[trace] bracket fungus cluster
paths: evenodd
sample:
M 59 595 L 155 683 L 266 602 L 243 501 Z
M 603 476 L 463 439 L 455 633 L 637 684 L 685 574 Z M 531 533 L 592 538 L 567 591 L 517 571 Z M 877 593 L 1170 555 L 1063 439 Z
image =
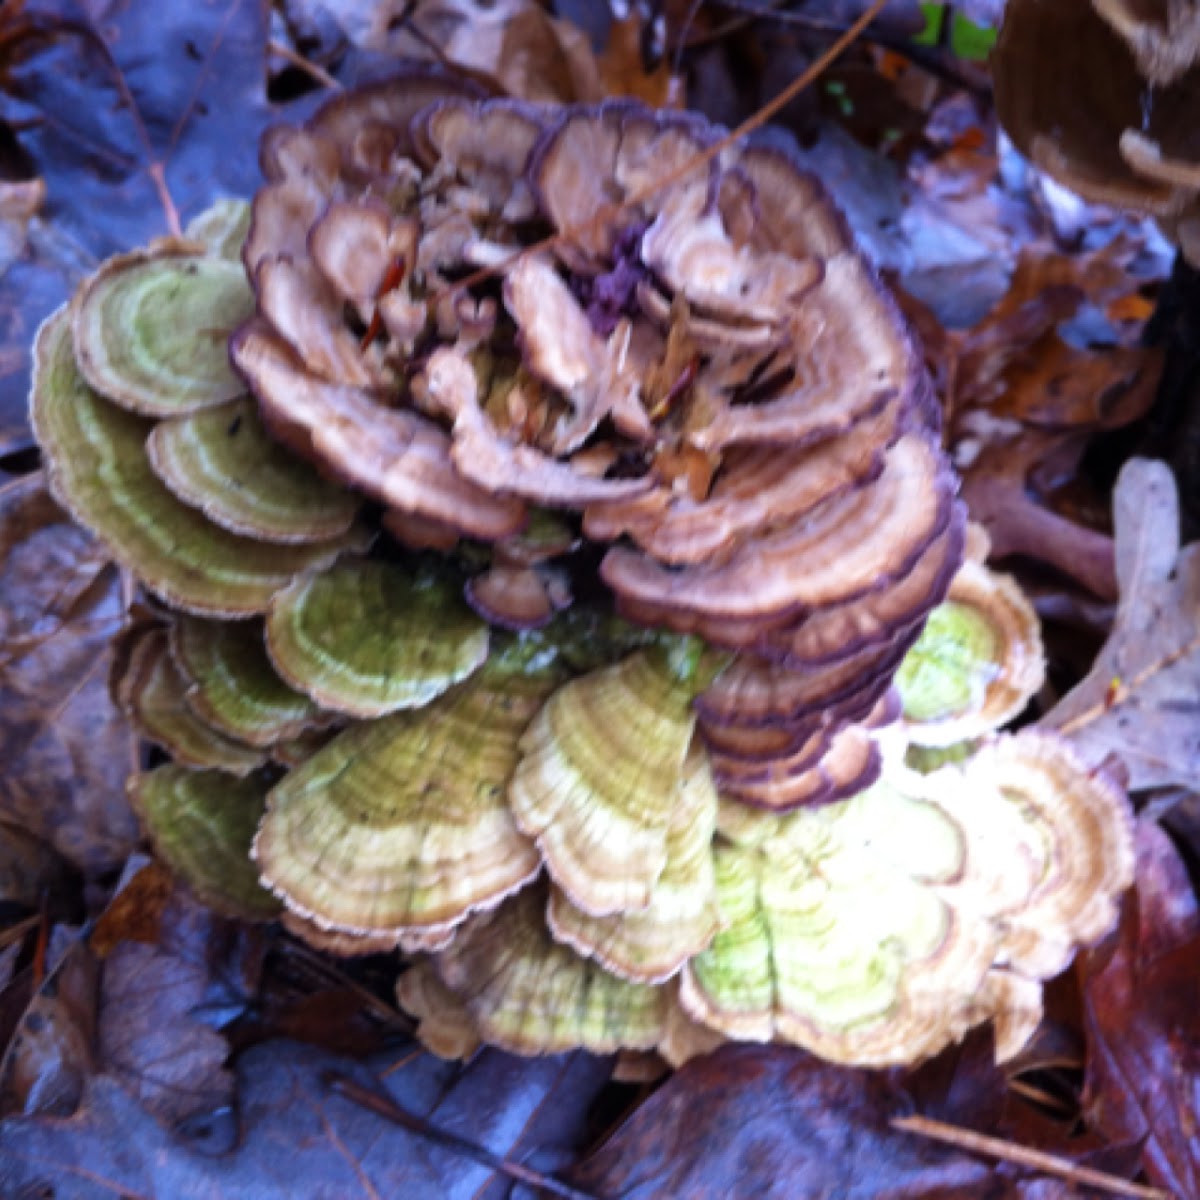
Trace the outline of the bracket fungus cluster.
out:
M 1090 201 L 1133 209 L 1156 218 L 1193 264 L 1200 264 L 1200 148 L 1193 133 L 1200 110 L 1200 3 L 1189 0 L 1010 0 L 991 63 L 998 116 L 1019 150 L 1058 181 Z
M 132 779 L 130 791 L 160 856 L 209 902 L 252 919 L 279 917 L 297 934 L 338 953 L 405 952 L 398 996 L 438 1052 L 465 1054 L 482 1039 L 527 1054 L 571 1048 L 651 1050 L 676 1063 L 727 1038 L 788 1039 L 839 1062 L 912 1062 L 992 1017 L 1010 1053 L 1038 1017 L 1041 981 L 1108 926 L 1131 868 L 1126 800 L 1053 738 L 996 734 L 1040 684 L 1038 628 L 1018 590 L 988 571 L 965 525 L 919 352 L 820 186 L 777 150 L 726 144 L 700 119 L 635 106 L 539 107 L 478 97 L 470 83 L 413 71 L 331 100 L 306 126 L 269 132 L 247 234 L 235 207 L 215 209 L 178 238 L 108 262 L 38 334 L 32 413 L 54 493 L 146 589 L 118 653 L 113 689 L 148 738 L 173 760 Z M 959 759 L 922 775 L 906 753 L 966 746 Z

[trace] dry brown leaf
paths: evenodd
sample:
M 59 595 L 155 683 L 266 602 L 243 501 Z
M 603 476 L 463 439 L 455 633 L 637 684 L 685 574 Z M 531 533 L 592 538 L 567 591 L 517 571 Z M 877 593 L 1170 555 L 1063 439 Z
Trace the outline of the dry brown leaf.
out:
M 1129 790 L 1175 785 L 1200 790 L 1200 543 L 1180 549 L 1178 496 L 1173 476 L 1165 463 L 1134 458 L 1121 470 L 1114 497 L 1115 551 L 1120 600 L 1112 632 L 1089 674 L 1042 719 L 1041 725 L 1067 734 L 1088 762 L 1098 765 L 1110 754 L 1117 754 L 1129 772 Z
M 0 762 L 0 815 L 52 844 L 66 858 L 89 874 L 108 870 L 122 863 L 139 835 L 125 796 L 124 781 L 133 765 L 134 743 L 129 726 L 108 697 L 107 682 L 112 638 L 123 622 L 124 606 L 121 579 L 102 547 L 61 512 L 46 493 L 40 476 L 33 475 L 0 488 Z

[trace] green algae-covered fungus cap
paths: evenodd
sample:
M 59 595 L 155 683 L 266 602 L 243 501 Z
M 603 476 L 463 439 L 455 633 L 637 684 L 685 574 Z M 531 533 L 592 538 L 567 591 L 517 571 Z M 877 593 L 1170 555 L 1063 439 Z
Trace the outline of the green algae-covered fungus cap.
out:
M 419 708 L 474 672 L 488 656 L 488 626 L 470 611 L 450 582 L 382 561 L 353 559 L 317 574 L 298 579 L 274 598 L 266 623 L 268 649 L 277 670 L 291 684 L 328 709 L 358 717 L 381 716 L 400 709 Z
M 456 925 L 477 909 L 490 907 L 537 875 L 541 861 L 532 843 L 517 830 L 505 804 L 505 790 L 516 763 L 520 736 L 556 681 L 554 674 L 510 672 L 492 663 L 459 688 L 419 710 L 354 724 L 274 787 L 254 851 L 266 881 L 294 911 L 324 927 L 358 933 L 392 930 L 399 935 Z
M 617 664 L 577 678 L 559 689 L 536 717 L 522 741 L 522 758 L 509 790 L 509 801 L 518 826 L 537 842 L 553 880 L 579 909 L 596 916 L 645 908 L 666 865 L 669 829 L 684 777 L 684 762 L 695 724 L 692 702 L 699 687 L 694 673 L 681 668 L 661 646 L 633 654 Z
M 604 1054 L 623 1048 L 652 1049 L 664 1035 L 667 996 L 666 989 L 620 979 L 550 938 L 544 919 L 545 895 L 540 887 L 521 893 L 498 910 L 472 919 L 448 948 L 436 957 L 438 973 L 467 1009 L 485 1040 L 517 1054 L 543 1054 L 581 1048 Z
M 271 747 L 328 724 L 328 714 L 323 714 L 312 700 L 288 686 L 275 671 L 267 655 L 262 621 L 228 622 L 181 615 L 172 623 L 170 634 L 172 656 L 188 681 L 186 701 L 202 720 L 227 735 L 255 746 Z
M 62 308 L 43 324 L 36 341 L 31 407 L 33 426 L 46 460 L 50 485 L 55 498 L 83 525 L 103 539 L 113 556 L 145 585 L 176 608 L 209 616 L 238 617 L 265 611 L 272 596 L 305 569 L 328 564 L 347 548 L 364 545 L 364 531 L 354 528 L 337 538 L 305 546 L 271 546 L 224 531 L 170 493 L 152 470 L 144 447 L 151 423 L 108 402 L 90 388 L 77 368 L 68 315 Z
M 604 917 L 592 917 L 572 905 L 563 890 L 552 887 L 546 916 L 553 936 L 584 955 L 594 958 L 610 972 L 640 982 L 661 982 L 675 974 L 689 958 L 709 945 L 719 926 L 712 849 L 718 800 L 704 751 L 695 745 L 684 766 L 684 777 L 670 819 L 666 841 L 667 863 L 655 884 L 647 907 Z
M 147 416 L 177 415 L 217 405 L 236 397 L 245 389 L 229 364 L 227 343 L 234 330 L 254 312 L 254 296 L 238 264 L 205 254 L 197 244 L 167 241 L 148 249 L 112 258 L 83 286 L 73 301 L 73 336 L 80 369 L 92 388 L 122 407 Z
M 361 505 L 357 496 L 321 478 L 316 470 L 281 447 L 264 430 L 254 402 L 243 397 L 217 407 L 163 421 L 151 431 L 146 448 L 154 470 L 171 492 L 221 527 L 253 539 L 283 543 L 319 543 L 348 532 Z
M 240 778 L 219 770 L 192 770 L 172 763 L 130 778 L 128 792 L 156 852 L 199 899 L 223 914 L 243 920 L 270 920 L 277 916 L 282 906 L 259 882 L 258 872 L 248 852 L 263 811 L 268 782 L 260 772 Z
M 1045 667 L 1038 617 L 1014 579 L 991 571 L 969 558 L 954 576 L 946 601 L 932 611 L 918 641 L 908 652 L 894 679 L 901 696 L 907 736 L 916 745 L 942 747 L 990 733 L 1020 713 L 1044 681 Z

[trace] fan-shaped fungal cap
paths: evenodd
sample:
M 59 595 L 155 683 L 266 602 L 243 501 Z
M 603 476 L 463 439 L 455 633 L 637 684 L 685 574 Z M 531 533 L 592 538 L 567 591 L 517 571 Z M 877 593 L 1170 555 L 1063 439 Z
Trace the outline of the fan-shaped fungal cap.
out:
M 421 710 L 353 725 L 275 786 L 254 850 L 265 881 L 292 908 L 324 927 L 360 933 L 393 930 L 400 934 L 457 923 L 475 909 L 490 907 L 535 876 L 541 864 L 535 848 L 516 830 L 505 804 L 505 790 L 518 756 L 518 740 L 557 679 L 547 671 L 524 673 L 500 656 L 458 688 Z
M 254 746 L 271 747 L 328 721 L 311 699 L 288 686 L 276 673 L 266 653 L 262 622 L 225 622 L 180 615 L 170 628 L 171 655 L 187 681 L 186 702 L 206 724 L 233 738 Z
M 1091 201 L 1135 208 L 1160 218 L 1174 217 L 1193 204 L 1200 187 L 1200 174 L 1191 136 L 1198 78 L 1193 71 L 1160 88 L 1144 77 L 1128 43 L 1116 31 L 1123 3 L 1064 0 L 1051 4 L 1033 0 L 1015 0 L 1005 9 L 1005 19 L 991 62 L 998 116 L 1019 150 L 1063 184 Z M 1196 23 L 1194 11 L 1186 20 Z
M 667 862 L 651 893 L 649 904 L 642 910 L 592 918 L 573 906 L 561 890 L 552 886 L 546 919 L 553 936 L 618 975 L 641 982 L 660 982 L 675 974 L 686 960 L 707 946 L 718 929 L 712 851 L 718 800 L 704 752 L 695 746 L 685 764 L 685 775 L 671 816 L 666 840 Z
M 169 764 L 129 779 L 128 792 L 157 853 L 201 901 L 226 915 L 245 920 L 270 920 L 279 913 L 280 903 L 262 887 L 248 851 L 264 807 L 267 785 L 260 774 L 239 779 L 219 770 L 192 770 Z
M 908 740 L 921 745 L 945 746 L 991 732 L 1019 714 L 1040 687 L 1045 674 L 1038 617 L 1013 578 L 991 572 L 978 562 L 964 561 L 951 584 L 948 599 L 931 613 L 919 639 L 907 654 L 894 679 L 903 703 Z
M 35 431 L 46 458 L 52 492 L 74 517 L 104 541 L 116 559 L 167 602 L 186 611 L 233 618 L 264 611 L 273 594 L 306 568 L 328 564 L 349 546 L 364 544 L 363 530 L 354 529 L 340 538 L 304 546 L 267 546 L 219 529 L 197 511 L 177 501 L 152 471 L 144 449 L 149 422 L 109 404 L 89 388 L 76 367 L 66 309 L 61 309 L 42 326 L 36 341 L 31 413 Z
M 264 325 L 252 323 L 244 327 L 231 344 L 232 359 L 258 398 L 263 419 L 270 431 L 301 456 L 315 460 L 336 477 L 403 512 L 423 517 L 488 541 L 508 537 L 519 531 L 525 520 L 524 506 L 516 498 L 494 496 L 461 478 L 450 460 L 450 438 L 437 426 L 413 412 L 387 408 L 357 388 L 324 382 L 304 370 L 286 344 Z
M 1000 913 L 1004 935 L 999 961 L 1032 978 L 1048 978 L 1065 967 L 1075 948 L 1095 942 L 1116 923 L 1118 898 L 1133 883 L 1132 815 L 1127 796 L 1101 771 L 1090 771 L 1061 738 L 1025 731 L 987 744 L 961 768 L 948 767 L 929 778 L 933 787 L 953 786 L 954 772 L 959 771 L 961 795 L 974 801 L 990 787 L 1024 824 L 1020 843 L 1004 856 L 1012 873 L 1020 862 L 1033 883 L 1022 903 Z M 999 856 L 994 836 L 979 853 Z
M 1137 61 L 1141 72 L 1152 84 L 1161 86 L 1170 84 L 1200 60 L 1200 7 L 1192 0 L 1092 0 L 1094 9 L 1126 40 Z
M 944 598 L 964 550 L 965 508 L 955 501 L 947 526 L 921 555 L 909 570 L 890 583 L 849 601 L 816 609 L 796 623 L 768 631 L 758 645 L 763 656 L 801 672 L 817 667 L 827 667 L 846 658 L 895 641 L 914 628 L 931 609 Z
M 522 757 L 509 789 L 509 803 L 518 826 L 538 843 L 552 878 L 576 906 L 597 917 L 646 907 L 666 863 L 668 832 L 682 782 L 684 761 L 695 722 L 690 706 L 698 686 L 698 645 L 682 642 L 671 648 L 638 652 L 615 665 L 575 679 L 554 693 L 521 740 Z
M 273 664 L 286 681 L 328 709 L 360 717 L 376 717 L 400 709 L 420 707 L 475 671 L 488 656 L 488 627 L 466 608 L 447 581 L 419 575 L 396 565 L 372 560 L 349 560 L 325 572 L 298 579 L 273 599 L 266 623 L 267 645 Z
M 188 684 L 169 655 L 167 631 L 156 626 L 136 626 L 127 631 L 114 659 L 111 684 L 116 701 L 136 722 L 144 736 L 169 752 L 176 760 L 189 766 L 218 768 L 236 775 L 245 775 L 266 763 L 267 755 L 264 751 L 230 737 L 205 723 L 186 702 Z
M 994 929 L 954 910 L 952 897 L 942 894 L 964 868 L 965 845 L 959 826 L 934 804 L 904 796 L 882 783 L 843 803 L 801 813 L 767 828 L 758 845 L 717 846 L 716 857 L 719 903 L 726 926 L 710 947 L 684 967 L 681 1002 L 694 1017 L 734 1037 L 761 1040 L 776 1036 L 806 1047 L 830 1060 L 865 1065 L 910 1062 L 933 1052 L 966 1029 L 973 995 L 992 961 L 1000 937 Z
M 394 929 L 378 932 L 362 933 L 326 928 L 290 909 L 284 908 L 280 915 L 280 922 L 289 933 L 318 951 L 348 958 L 393 953 L 400 944 L 400 936 Z
M 619 596 L 653 608 L 668 627 L 688 631 L 690 617 L 748 619 L 776 623 L 802 609 L 847 600 L 904 574 L 950 520 L 952 480 L 932 442 L 923 437 L 909 434 L 889 449 L 880 479 L 822 503 L 794 525 L 747 542 L 721 563 L 673 571 L 626 549 L 612 549 L 603 561 L 602 576 Z
M 253 539 L 283 543 L 320 543 L 348 532 L 360 505 L 354 495 L 322 479 L 310 465 L 294 457 L 270 438 L 262 426 L 254 402 L 243 398 L 211 409 L 161 422 L 149 433 L 147 450 L 153 469 L 173 494 L 221 527 Z
M 251 205 L 243 199 L 222 198 L 216 201 L 190 221 L 185 230 L 185 239 L 202 244 L 208 255 L 240 263 L 242 247 L 249 231 L 251 216 Z
M 493 913 L 474 918 L 463 928 L 448 949 L 435 956 L 441 978 L 462 1001 L 486 1041 L 519 1054 L 554 1053 L 579 1047 L 605 1054 L 621 1048 L 650 1049 L 663 1037 L 667 996 L 665 989 L 619 979 L 550 938 L 544 919 L 544 892 L 538 887 L 522 893 Z
M 155 248 L 110 259 L 83 287 L 73 302 L 73 337 L 79 368 L 91 386 L 118 405 L 146 415 L 161 416 L 191 412 L 230 400 L 244 390 L 228 363 L 227 342 L 230 335 L 254 311 L 254 299 L 238 264 L 199 253 L 195 244 L 166 242 Z
M 396 1000 L 402 1009 L 417 1020 L 416 1036 L 431 1053 L 446 1059 L 464 1059 L 470 1057 L 480 1045 L 480 1036 L 471 1015 L 455 994 L 442 982 L 432 961 L 423 958 L 409 965 L 396 982 Z

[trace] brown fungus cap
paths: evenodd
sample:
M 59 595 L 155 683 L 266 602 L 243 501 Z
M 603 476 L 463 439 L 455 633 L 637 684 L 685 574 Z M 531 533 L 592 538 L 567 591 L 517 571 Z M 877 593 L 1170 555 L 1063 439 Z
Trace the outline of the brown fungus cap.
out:
M 815 607 L 836 603 L 866 593 L 905 574 L 947 523 L 951 513 L 953 480 L 938 450 L 924 437 L 909 434 L 890 449 L 878 480 L 824 501 L 794 525 L 746 542 L 722 563 L 674 571 L 621 547 L 608 552 L 601 573 L 622 601 L 626 596 L 658 613 L 663 623 L 684 633 L 692 628 L 692 618 L 778 620 Z
M 1060 0 L 1055 4 L 1016 0 L 1006 7 L 1003 27 L 991 60 L 998 116 L 1019 150 L 1059 182 L 1090 201 L 1131 208 L 1158 218 L 1193 262 L 1199 253 L 1196 232 L 1200 225 L 1200 161 L 1194 139 L 1195 116 L 1200 98 L 1200 9 L 1189 0 L 1167 4 L 1152 0 Z

